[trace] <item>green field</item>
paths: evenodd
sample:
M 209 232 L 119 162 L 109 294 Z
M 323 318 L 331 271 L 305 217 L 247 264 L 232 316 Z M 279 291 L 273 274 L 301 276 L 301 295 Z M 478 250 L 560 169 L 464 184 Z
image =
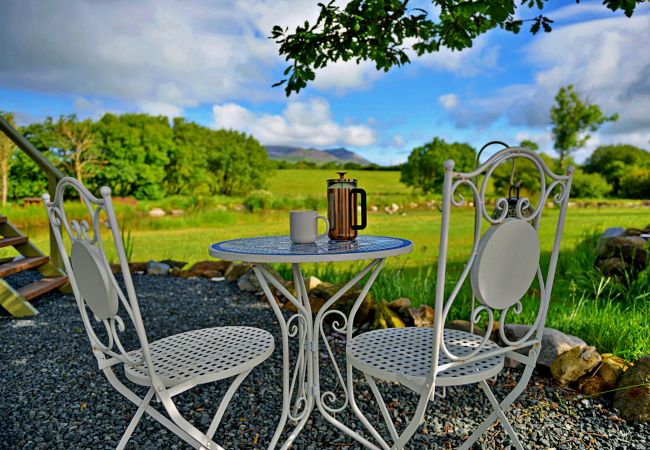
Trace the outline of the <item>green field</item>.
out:
M 326 190 L 326 179 L 338 178 L 337 170 L 307 169 L 302 170 L 296 169 L 289 169 L 285 170 L 278 170 L 269 180 L 267 189 L 277 196 L 295 195 L 301 193 L 307 195 L 324 195 Z M 390 171 L 375 171 L 349 170 L 345 177 L 357 179 L 359 186 L 366 190 L 368 197 L 377 199 L 381 196 L 407 195 L 411 192 L 410 188 L 399 182 L 400 172 Z
M 562 245 L 562 249 L 548 325 L 579 336 L 602 351 L 612 351 L 629 358 L 650 352 L 650 332 L 647 319 L 650 315 L 650 303 L 647 285 L 639 284 L 620 290 L 610 281 L 602 281 L 600 276 L 593 268 L 593 255 L 583 248 L 575 248 L 586 237 L 612 226 L 644 228 L 650 221 L 650 209 L 634 208 L 581 208 L 571 207 L 568 213 Z M 131 232 L 133 243 L 133 261 L 173 259 L 191 263 L 209 258 L 207 248 L 211 243 L 227 239 L 260 235 L 288 235 L 288 211 L 234 211 L 231 206 L 246 200 L 245 199 L 201 199 L 201 204 L 180 199 L 174 200 L 177 204 L 185 201 L 191 205 L 181 217 L 150 218 L 145 211 L 156 206 L 168 207 L 171 201 L 142 203 L 136 206 L 116 205 L 120 219 Z M 408 189 L 398 181 L 400 175 L 395 172 L 358 171 L 349 173 L 367 190 L 369 204 L 383 205 L 395 201 L 403 207 L 397 214 L 389 215 L 381 211 L 369 213 L 367 234 L 398 236 L 414 241 L 414 251 L 409 255 L 389 260 L 386 269 L 373 288 L 374 299 L 391 300 L 400 296 L 410 297 L 414 304 L 432 303 L 441 215 L 435 208 L 409 207 L 414 198 Z M 281 170 L 270 180 L 268 189 L 277 197 L 304 197 L 325 198 L 325 179 L 336 176 L 333 171 L 313 170 Z M 473 209 L 462 207 L 454 210 L 451 223 L 449 245 L 450 281 L 457 275 L 470 250 L 473 225 Z M 48 236 L 43 207 L 21 208 L 11 207 L 2 212 L 23 228 L 37 245 L 46 250 L 48 246 Z M 355 268 L 354 264 L 307 266 L 306 272 L 334 282 L 346 281 Z M 548 209 L 542 225 L 543 252 L 549 252 L 557 209 Z M 458 308 L 451 313 L 452 318 L 468 319 L 470 293 L 464 288 Z M 522 317 L 513 316 L 509 321 L 531 321 L 536 309 L 535 299 L 528 299 Z M 227 204 L 229 209 L 217 208 L 216 203 Z M 73 209 L 81 212 L 80 205 L 72 202 Z M 286 267 L 278 267 L 281 273 L 288 274 Z M 109 252 L 109 258 L 115 258 L 114 252 Z M 621 322 L 627 325 L 622 331 Z

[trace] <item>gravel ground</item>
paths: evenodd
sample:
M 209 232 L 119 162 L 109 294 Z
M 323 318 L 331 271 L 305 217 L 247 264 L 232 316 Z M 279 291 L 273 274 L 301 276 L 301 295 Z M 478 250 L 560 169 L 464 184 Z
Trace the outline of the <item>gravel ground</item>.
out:
M 16 320 L 0 316 L 0 399 L 0 447 L 6 449 L 30 448 L 83 449 L 114 449 L 136 408 L 112 388 L 97 367 L 72 296 L 51 293 L 36 302 L 41 314 L 31 319 Z M 528 388 L 507 414 L 526 448 L 599 448 L 650 449 L 650 424 L 628 424 L 620 418 L 608 400 L 578 399 L 574 391 L 556 386 L 545 374 L 535 374 Z M 134 279 L 150 341 L 172 334 L 198 328 L 237 324 L 261 327 L 273 332 L 279 348 L 278 328 L 270 306 L 251 295 L 241 293 L 234 284 L 135 275 Z M 266 448 L 277 423 L 281 400 L 281 355 L 278 348 L 268 360 L 253 371 L 242 385 L 225 415 L 214 440 L 226 448 L 243 449 Z M 448 389 L 446 397 L 430 404 L 428 417 L 409 447 L 417 449 L 456 448 L 467 434 L 491 411 L 477 386 Z M 193 389 L 177 397 L 180 411 L 200 428 L 206 429 L 226 387 L 223 382 Z M 361 447 L 314 413 L 292 448 L 298 449 L 356 449 Z M 146 415 L 136 429 L 127 449 L 184 449 L 190 447 Z M 392 383 L 381 383 L 380 387 L 399 428 L 414 409 L 415 396 Z M 484 449 L 509 448 L 510 441 L 500 426 L 492 426 L 475 447 Z M 494 385 L 498 399 L 506 394 L 519 373 L 514 370 L 502 372 Z M 360 382 L 355 393 L 363 410 L 377 412 L 367 385 Z M 341 413 L 338 419 L 359 430 L 360 424 L 350 415 Z M 332 373 L 326 371 L 322 385 L 334 386 Z M 380 416 L 376 414 L 374 423 L 381 422 Z M 136 387 L 136 393 L 144 394 L 142 388 Z

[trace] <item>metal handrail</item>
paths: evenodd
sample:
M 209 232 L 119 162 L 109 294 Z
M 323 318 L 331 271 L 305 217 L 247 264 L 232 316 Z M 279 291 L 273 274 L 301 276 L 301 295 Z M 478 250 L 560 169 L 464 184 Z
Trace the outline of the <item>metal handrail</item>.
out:
M 4 132 L 16 145 L 20 149 L 26 154 L 47 174 L 56 177 L 57 181 L 65 177 L 65 175 L 46 158 L 40 152 L 1 115 L 0 116 L 0 130 Z
M 48 191 L 52 197 L 54 197 L 58 181 L 65 177 L 64 173 L 56 167 L 19 132 L 0 114 L 0 130 L 13 141 L 15 145 L 35 162 L 46 174 L 48 178 Z M 51 226 L 48 225 L 50 232 L 50 260 L 58 269 L 63 269 L 63 263 Z

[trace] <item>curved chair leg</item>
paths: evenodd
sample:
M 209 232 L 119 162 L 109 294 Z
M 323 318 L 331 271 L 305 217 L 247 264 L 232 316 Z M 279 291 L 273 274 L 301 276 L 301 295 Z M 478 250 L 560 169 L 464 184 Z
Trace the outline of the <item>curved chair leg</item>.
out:
M 194 448 L 199 450 L 202 446 L 201 441 L 197 440 L 192 436 L 158 411 L 152 407 L 147 403 L 144 409 L 146 413 L 172 432 L 178 436 Z M 143 400 L 121 382 L 116 376 L 110 366 L 103 369 L 105 375 L 112 386 L 122 395 L 140 408 L 142 406 Z M 135 424 L 133 428 L 135 429 Z
M 215 433 L 224 414 L 226 409 L 239 386 L 250 373 L 253 370 L 251 369 L 247 371 L 240 374 L 236 378 L 232 383 L 230 387 L 225 394 L 211 423 L 206 433 L 206 437 L 211 440 Z
M 152 386 L 142 400 L 136 412 L 116 448 L 116 450 L 123 450 L 128 442 L 132 434 L 140 420 L 142 416 L 146 410 L 155 392 L 154 388 Z
M 363 373 L 372 391 L 375 396 L 378 406 L 381 412 L 392 439 L 393 439 L 393 443 L 397 441 L 399 437 L 393 422 L 388 411 L 384 400 L 373 378 L 368 373 Z
M 468 450 L 480 437 L 497 419 L 501 419 L 502 425 L 512 440 L 517 449 L 523 449 L 523 447 L 507 419 L 505 415 L 510 406 L 521 394 L 527 385 L 535 366 L 531 363 L 527 364 L 519 381 L 513 390 L 499 404 L 484 380 L 480 385 L 495 410 L 480 424 L 463 444 L 460 448 L 462 450 Z

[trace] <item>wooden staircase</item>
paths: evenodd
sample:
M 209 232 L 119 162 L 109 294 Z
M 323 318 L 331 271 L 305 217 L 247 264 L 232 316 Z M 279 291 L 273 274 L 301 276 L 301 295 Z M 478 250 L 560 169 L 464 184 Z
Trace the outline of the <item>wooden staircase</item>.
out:
M 64 288 L 67 284 L 67 276 L 51 262 L 49 257 L 45 255 L 24 235 L 4 217 L 0 215 L 0 248 L 13 247 L 22 257 L 8 261 L 0 265 L 0 305 L 12 315 L 16 317 L 30 316 L 39 313 L 30 301 L 39 296 L 58 288 Z M 5 277 L 30 269 L 36 269 L 42 274 L 43 278 L 25 286 L 15 289 L 6 282 Z

